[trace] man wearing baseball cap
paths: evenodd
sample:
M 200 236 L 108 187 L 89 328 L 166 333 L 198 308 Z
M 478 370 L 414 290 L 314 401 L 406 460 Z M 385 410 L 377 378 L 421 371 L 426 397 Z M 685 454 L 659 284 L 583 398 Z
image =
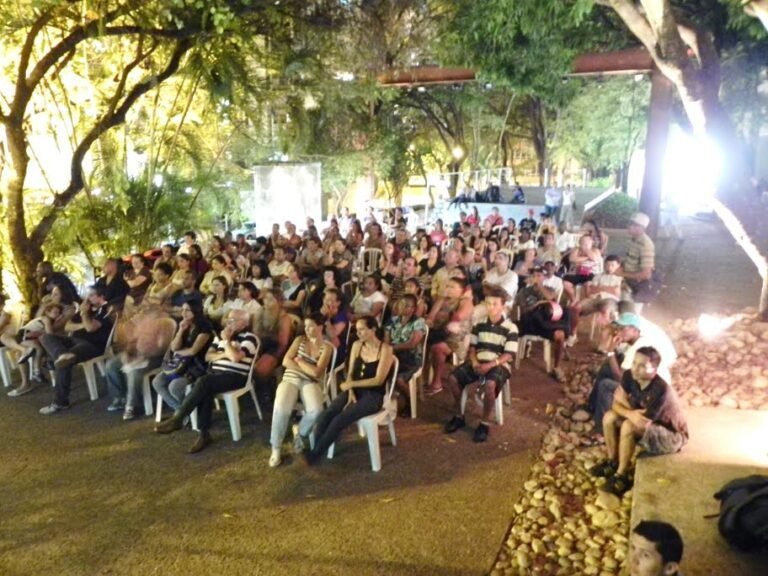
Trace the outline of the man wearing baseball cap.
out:
M 626 284 L 633 296 L 634 296 L 640 283 L 651 279 L 655 266 L 655 246 L 653 240 L 645 233 L 650 221 L 649 216 L 641 212 L 636 212 L 630 219 L 628 230 L 630 241 L 619 275 L 623 276 Z
M 611 408 L 615 391 L 619 386 L 623 372 L 631 369 L 636 351 L 643 347 L 652 347 L 659 352 L 660 360 L 656 373 L 667 383 L 672 383 L 670 368 L 677 358 L 677 353 L 671 340 L 661 328 L 650 321 L 633 313 L 625 312 L 613 323 L 614 333 L 605 360 L 595 378 L 593 389 L 589 398 L 589 408 L 593 415 L 596 431 L 601 434 L 604 414 Z

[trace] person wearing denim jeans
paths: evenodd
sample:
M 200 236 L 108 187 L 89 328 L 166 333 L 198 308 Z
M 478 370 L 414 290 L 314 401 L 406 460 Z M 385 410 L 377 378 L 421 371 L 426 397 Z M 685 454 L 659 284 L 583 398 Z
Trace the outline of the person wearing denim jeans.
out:
M 269 461 L 269 467 L 277 467 L 281 462 L 281 447 L 290 421 L 291 415 L 300 396 L 304 407 L 304 413 L 298 426 L 294 428 L 294 449 L 299 453 L 303 451 L 305 438 L 310 434 L 317 417 L 322 411 L 324 403 L 324 396 L 322 386 L 323 377 L 331 361 L 334 346 L 323 340 L 324 318 L 322 314 L 316 312 L 304 319 L 305 336 L 297 337 L 283 359 L 285 372 L 277 389 L 273 413 L 271 432 L 271 443 L 272 449 Z
M 69 395 L 71 384 L 73 365 L 89 360 L 103 354 L 114 322 L 109 316 L 110 312 L 103 287 L 92 287 L 86 300 L 81 304 L 79 313 L 65 326 L 72 336 L 61 336 L 53 334 L 41 335 L 40 342 L 54 363 L 55 371 L 54 402 L 39 411 L 44 415 L 50 415 L 69 408 Z

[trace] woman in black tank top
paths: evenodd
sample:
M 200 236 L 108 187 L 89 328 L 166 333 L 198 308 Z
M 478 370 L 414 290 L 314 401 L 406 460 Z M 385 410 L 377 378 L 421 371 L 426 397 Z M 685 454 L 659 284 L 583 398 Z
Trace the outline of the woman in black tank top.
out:
M 327 409 L 317 418 L 315 432 L 317 438 L 314 449 L 306 454 L 307 463 L 314 464 L 325 455 L 328 449 L 336 440 L 343 429 L 364 417 L 378 412 L 382 408 L 386 387 L 393 364 L 393 355 L 391 346 L 382 341 L 376 332 L 378 325 L 376 319 L 367 316 L 357 321 L 356 325 L 358 340 L 353 344 L 347 364 L 347 377 L 340 387 L 340 393 Z

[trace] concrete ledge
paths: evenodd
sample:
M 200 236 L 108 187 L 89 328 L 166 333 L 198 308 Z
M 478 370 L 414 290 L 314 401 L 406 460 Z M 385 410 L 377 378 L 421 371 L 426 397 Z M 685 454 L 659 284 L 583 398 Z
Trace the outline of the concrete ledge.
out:
M 682 573 L 694 575 L 731 575 L 762 576 L 768 573 L 768 554 L 746 555 L 731 549 L 719 535 L 716 518 L 704 520 L 703 515 L 718 513 L 720 504 L 712 496 L 722 485 L 734 478 L 754 474 L 768 474 L 768 411 L 731 410 L 722 408 L 687 408 L 686 413 L 690 431 L 690 441 L 680 454 L 639 459 L 636 469 L 631 521 L 631 527 L 643 519 L 663 520 L 674 524 L 681 533 L 685 544 Z

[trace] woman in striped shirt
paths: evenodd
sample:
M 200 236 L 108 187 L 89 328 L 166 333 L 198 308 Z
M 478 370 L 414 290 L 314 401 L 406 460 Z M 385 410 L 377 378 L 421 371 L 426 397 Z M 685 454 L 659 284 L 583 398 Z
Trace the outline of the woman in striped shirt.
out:
M 304 414 L 299 424 L 293 426 L 294 448 L 296 453 L 301 454 L 304 450 L 304 440 L 309 434 L 317 417 L 323 409 L 323 400 L 322 379 L 332 358 L 333 347 L 330 343 L 323 340 L 324 324 L 324 317 L 318 313 L 309 315 L 304 321 L 305 335 L 296 338 L 283 359 L 284 375 L 277 389 L 272 419 L 271 438 L 272 451 L 269 461 L 269 467 L 278 467 L 281 462 L 281 448 L 292 412 L 300 395 L 304 408 Z

